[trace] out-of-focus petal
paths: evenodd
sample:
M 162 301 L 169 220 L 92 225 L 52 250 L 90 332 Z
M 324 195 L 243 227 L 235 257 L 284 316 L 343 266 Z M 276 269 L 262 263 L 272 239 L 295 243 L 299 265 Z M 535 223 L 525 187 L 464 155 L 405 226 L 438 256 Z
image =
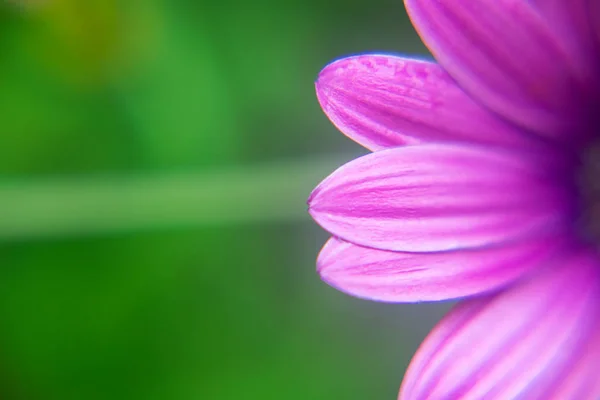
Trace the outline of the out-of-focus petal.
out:
M 600 380 L 596 374 L 590 373 L 590 371 L 598 371 L 600 356 L 600 333 L 596 333 L 587 344 L 581 347 L 576 365 L 564 373 L 559 379 L 559 383 L 553 392 L 553 398 L 558 400 L 567 399 L 584 399 L 597 400 L 600 396 Z
M 481 293 L 504 285 L 544 265 L 549 258 L 563 250 L 564 242 L 561 238 L 551 237 L 514 243 L 507 246 L 436 253 L 410 253 L 385 251 L 362 247 L 334 238 L 330 239 L 319 254 L 317 268 L 323 280 L 335 288 L 354 296 L 378 301 L 399 302 L 434 301 L 451 299 Z
M 590 84 L 592 90 L 598 90 L 599 77 L 597 72 L 600 60 L 600 55 L 594 41 L 594 35 L 590 13 L 590 6 L 597 1 L 583 0 L 529 0 L 548 22 L 557 39 L 564 42 L 564 47 L 569 54 L 571 60 Z
M 588 111 L 582 107 L 582 100 L 585 89 L 585 77 L 579 76 L 568 55 L 546 21 L 530 2 L 522 0 L 405 0 L 408 12 L 417 30 L 438 61 L 458 82 L 467 92 L 490 108 L 513 121 L 548 135 L 573 138 L 581 112 Z
M 559 264 L 554 264 L 534 276 L 495 294 L 467 300 L 455 308 L 430 334 L 415 355 L 404 379 L 399 398 L 409 400 L 442 399 L 485 399 L 594 400 L 600 398 L 600 388 L 598 384 L 598 360 L 590 358 L 598 355 L 598 342 L 600 338 L 600 265 L 596 255 L 583 250 L 573 250 L 572 254 L 565 253 Z
M 597 46 L 600 46 L 600 2 L 590 0 L 590 14 L 591 24 L 595 34 L 596 42 Z
M 572 202 L 562 182 L 540 175 L 549 166 L 536 162 L 531 154 L 495 151 L 484 148 L 436 144 L 428 144 L 389 149 L 363 156 L 344 165 L 328 177 L 314 190 L 309 199 L 309 212 L 316 221 L 333 235 L 356 244 L 385 250 L 419 252 L 438 251 L 467 248 L 501 243 L 560 229 Z
M 317 96 L 325 113 L 338 129 L 360 144 L 371 150 L 375 150 L 423 142 L 462 141 L 509 146 L 529 146 L 536 139 L 504 121 L 471 99 L 438 64 L 388 55 L 368 54 L 341 59 L 330 64 L 321 72 L 316 83 Z

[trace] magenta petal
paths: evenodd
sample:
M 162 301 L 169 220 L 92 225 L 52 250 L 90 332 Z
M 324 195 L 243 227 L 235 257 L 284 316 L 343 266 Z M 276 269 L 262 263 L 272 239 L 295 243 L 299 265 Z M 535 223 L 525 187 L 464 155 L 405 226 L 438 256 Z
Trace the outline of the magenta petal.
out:
M 515 243 L 508 246 L 473 250 L 460 250 L 452 252 L 432 253 L 409 253 L 385 251 L 362 247 L 332 237 L 324 247 L 319 255 L 317 263 L 319 273 L 324 281 L 344 292 L 354 296 L 380 301 L 397 302 L 408 302 L 446 300 L 481 293 L 501 286 L 543 265 L 545 261 L 562 250 L 564 243 L 561 239 L 555 237 Z
M 590 14 L 591 24 L 594 31 L 597 46 L 600 46 L 600 2 L 590 0 Z
M 487 106 L 511 120 L 535 130 L 553 135 L 574 133 L 565 131 L 576 123 L 576 117 L 580 104 L 576 101 L 581 98 L 583 87 L 566 51 L 561 47 L 546 21 L 528 0 L 405 0 L 407 10 L 421 37 L 440 63 L 458 82 L 464 89 Z
M 414 357 L 404 379 L 399 398 L 412 400 L 439 399 L 534 399 L 555 400 L 572 399 L 590 400 L 600 398 L 600 387 L 598 383 L 598 358 L 598 342 L 600 338 L 600 265 L 595 254 L 575 250 L 559 264 L 554 265 L 535 276 L 498 293 L 465 301 L 449 313 L 428 336 Z
M 583 0 L 529 0 L 549 23 L 558 40 L 564 41 L 564 46 L 569 53 L 571 60 L 575 63 L 581 74 L 586 75 L 586 81 L 595 83 L 594 87 L 597 91 L 598 85 L 598 77 L 597 71 L 600 53 L 599 55 L 594 42 L 594 34 L 592 24 L 590 17 L 590 6 L 597 1 Z
M 324 111 L 337 128 L 360 144 L 371 150 L 376 150 L 421 142 L 462 141 L 513 146 L 530 145 L 533 138 L 503 121 L 495 115 L 475 102 L 459 88 L 454 80 L 437 64 L 387 55 L 368 54 L 341 59 L 330 64 L 321 72 L 316 83 L 317 96 Z
M 570 201 L 563 192 L 563 186 L 538 175 L 538 170 L 546 167 L 517 152 L 498 152 L 483 148 L 433 144 L 401 147 L 369 154 L 344 165 L 323 181 L 313 192 L 309 200 L 309 212 L 320 225 L 334 235 L 352 243 L 384 250 L 422 252 L 458 249 L 501 243 L 557 229 L 564 220 Z

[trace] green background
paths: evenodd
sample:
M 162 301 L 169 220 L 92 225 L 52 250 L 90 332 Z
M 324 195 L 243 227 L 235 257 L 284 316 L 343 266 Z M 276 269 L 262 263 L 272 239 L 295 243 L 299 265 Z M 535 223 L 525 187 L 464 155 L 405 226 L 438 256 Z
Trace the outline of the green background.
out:
M 394 399 L 412 352 L 444 310 L 435 305 L 388 305 L 356 300 L 322 284 L 314 270 L 315 255 L 328 236 L 307 216 L 305 201 L 312 188 L 336 167 L 365 152 L 338 132 L 323 115 L 314 96 L 314 79 L 322 67 L 337 57 L 367 51 L 426 54 L 406 16 L 401 1 L 228 1 L 211 4 L 195 1 L 17 0 L 0 2 L 0 399 L 346 399 Z

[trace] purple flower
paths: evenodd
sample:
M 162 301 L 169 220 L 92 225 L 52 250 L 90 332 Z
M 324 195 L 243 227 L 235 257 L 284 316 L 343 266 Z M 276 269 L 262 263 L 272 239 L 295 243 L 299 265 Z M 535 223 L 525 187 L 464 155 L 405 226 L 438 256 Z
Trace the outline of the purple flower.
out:
M 464 298 L 428 336 L 413 359 L 400 390 L 400 399 L 600 399 L 600 257 L 597 250 L 600 240 L 594 232 L 600 221 L 599 159 L 593 160 L 600 135 L 600 0 L 404 0 L 411 19 L 439 64 L 388 55 L 369 54 L 342 59 L 325 67 L 316 83 L 318 99 L 330 120 L 346 135 L 374 152 L 340 167 L 317 187 L 309 198 L 309 213 L 332 236 L 318 256 L 318 271 L 328 284 L 357 297 L 390 302 L 432 301 Z

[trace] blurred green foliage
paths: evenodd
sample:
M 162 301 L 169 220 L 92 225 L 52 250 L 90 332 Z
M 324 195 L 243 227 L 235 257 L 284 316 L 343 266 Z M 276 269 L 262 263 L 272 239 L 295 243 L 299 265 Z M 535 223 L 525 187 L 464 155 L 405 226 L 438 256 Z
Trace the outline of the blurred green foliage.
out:
M 333 58 L 361 50 L 421 50 L 400 5 L 342 1 L 285 3 L 270 0 L 214 2 L 141 0 L 122 2 L 115 0 L 13 0 L 0 7 L 0 399 L 364 399 L 393 398 L 414 343 L 403 341 L 397 326 L 378 314 L 383 307 L 350 299 L 321 284 L 314 272 L 314 258 L 325 236 L 303 213 L 307 193 L 341 159 L 328 154 L 360 151 L 330 127 L 315 101 L 312 83 L 320 68 Z M 273 161 L 273 166 L 255 170 L 248 166 Z M 324 167 L 323 158 L 331 160 L 331 167 Z

